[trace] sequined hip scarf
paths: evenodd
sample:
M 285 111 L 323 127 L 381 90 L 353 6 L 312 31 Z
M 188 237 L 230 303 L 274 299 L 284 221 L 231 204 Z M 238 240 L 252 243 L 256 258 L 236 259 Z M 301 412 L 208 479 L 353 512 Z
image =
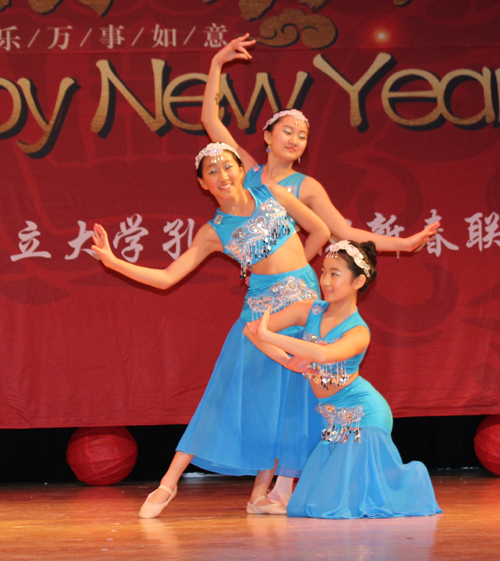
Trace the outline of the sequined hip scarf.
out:
M 350 408 L 338 408 L 328 403 L 324 405 L 321 404 L 315 409 L 327 419 L 328 424 L 327 428 L 322 431 L 322 440 L 334 443 L 345 443 L 348 439 L 351 432 L 354 436 L 354 442 L 361 442 L 361 431 L 359 423 L 364 414 L 361 406 Z
M 311 288 L 303 279 L 292 276 L 288 276 L 273 285 L 256 297 L 248 297 L 247 303 L 252 312 L 252 320 L 259 319 L 270 305 L 271 307 L 271 314 L 283 309 L 295 302 L 305 300 L 315 300 L 319 297 L 317 291 Z

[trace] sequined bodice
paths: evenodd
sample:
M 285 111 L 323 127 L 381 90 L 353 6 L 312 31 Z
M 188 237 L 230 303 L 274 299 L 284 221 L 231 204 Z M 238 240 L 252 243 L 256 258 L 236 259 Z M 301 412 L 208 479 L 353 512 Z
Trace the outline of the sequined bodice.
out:
M 307 176 L 299 172 L 294 172 L 294 173 L 278 182 L 278 184 L 284 187 L 295 196 L 299 198 L 300 187 L 303 181 Z M 257 165 L 247 173 L 244 180 L 244 188 L 248 189 L 262 184 L 261 176 L 264 165 Z
M 322 341 L 330 343 L 338 341 L 344 333 L 355 327 L 360 326 L 368 327 L 357 310 L 350 316 L 340 324 L 333 329 L 322 339 L 321 336 L 321 321 L 324 313 L 328 306 L 327 302 L 320 300 L 316 300 L 312 306 L 304 329 L 303 339 L 313 342 L 318 343 Z M 313 362 L 309 365 L 319 373 L 315 374 L 303 374 L 314 382 L 320 384 L 326 389 L 331 385 L 343 386 L 349 381 L 352 375 L 358 372 L 360 364 L 364 357 L 366 350 L 361 353 L 352 357 L 345 361 L 338 363 L 321 364 Z
M 292 234 L 291 224 L 284 208 L 273 196 L 267 186 L 260 186 L 249 189 L 255 202 L 255 209 L 251 216 L 238 216 L 225 213 L 218 210 L 213 220 L 209 222 L 215 230 L 223 246 L 225 252 L 240 263 L 242 279 L 246 276 L 248 270 L 252 265 L 271 254 L 284 244 Z

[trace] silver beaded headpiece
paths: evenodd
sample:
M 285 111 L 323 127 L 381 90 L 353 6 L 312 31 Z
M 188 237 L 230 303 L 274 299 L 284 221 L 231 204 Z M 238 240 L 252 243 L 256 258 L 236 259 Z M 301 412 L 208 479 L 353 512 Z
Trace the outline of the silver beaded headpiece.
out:
M 348 255 L 352 257 L 356 265 L 361 269 L 362 269 L 367 278 L 371 276 L 370 265 L 366 262 L 364 254 L 360 250 L 354 246 L 347 240 L 342 240 L 338 242 L 329 246 L 326 251 L 327 251 L 326 257 L 329 258 L 337 257 L 337 252 L 340 250 L 344 250 Z
M 218 161 L 222 161 L 222 153 L 225 151 L 229 151 L 236 155 L 241 162 L 241 158 L 236 150 L 231 146 L 225 143 L 219 142 L 214 142 L 216 143 L 211 143 L 204 147 L 198 154 L 195 159 L 195 168 L 198 169 L 201 161 L 204 157 L 209 156 L 211 159 L 211 163 L 217 163 Z
M 265 130 L 276 121 L 281 118 L 285 116 L 292 116 L 295 120 L 296 126 L 303 127 L 308 126 L 309 128 L 309 123 L 307 119 L 302 112 L 296 109 L 290 109 L 288 110 L 284 110 L 274 114 L 266 123 L 262 130 Z

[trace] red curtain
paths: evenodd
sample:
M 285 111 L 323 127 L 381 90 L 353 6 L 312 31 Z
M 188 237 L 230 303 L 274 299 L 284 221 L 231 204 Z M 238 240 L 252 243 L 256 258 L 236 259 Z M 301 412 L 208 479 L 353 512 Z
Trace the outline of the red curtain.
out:
M 87 253 L 93 222 L 104 224 L 122 257 L 151 267 L 164 267 L 186 249 L 197 229 L 214 215 L 216 203 L 197 186 L 193 156 L 208 142 L 199 122 L 203 83 L 213 55 L 224 42 L 247 31 L 259 40 L 250 64 L 236 63 L 224 67 L 225 121 L 234 135 L 258 160 L 265 161 L 262 127 L 275 109 L 293 105 L 303 109 L 310 121 L 310 142 L 298 169 L 321 181 L 337 208 L 357 227 L 405 237 L 440 216 L 442 229 L 437 240 L 415 255 L 380 255 L 377 282 L 358 305 L 372 331 L 372 342 L 361 372 L 386 396 L 396 416 L 481 414 L 500 413 L 500 236 L 499 143 L 500 7 L 496 2 L 401 0 L 342 2 L 283 1 L 251 2 L 186 0 L 182 3 L 153 0 L 30 2 L 17 0 L 0 12 L 0 143 L 2 163 L 0 242 L 0 427 L 9 428 L 187 423 L 200 399 L 228 330 L 239 313 L 245 292 L 235 263 L 216 255 L 171 291 L 163 292 L 139 285 L 107 271 Z

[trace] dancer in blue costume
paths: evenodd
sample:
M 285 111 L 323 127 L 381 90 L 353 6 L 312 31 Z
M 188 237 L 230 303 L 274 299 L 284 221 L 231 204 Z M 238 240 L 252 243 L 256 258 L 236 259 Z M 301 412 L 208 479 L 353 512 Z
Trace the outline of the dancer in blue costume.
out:
M 376 252 L 373 242 L 360 244 L 344 240 L 329 246 L 322 270 L 320 280 L 324 300 L 295 303 L 272 317 L 267 310 L 260 319 L 248 325 L 244 332 L 263 350 L 288 368 L 305 372 L 319 401 L 318 410 L 328 421 L 328 426 L 323 430 L 320 441 L 309 458 L 287 508 L 289 516 L 324 518 L 378 518 L 408 516 L 425 516 L 440 513 L 427 469 L 421 462 L 403 463 L 390 435 L 392 428 L 392 414 L 386 401 L 369 382 L 359 376 L 359 367 L 370 341 L 369 329 L 357 310 L 357 293 L 367 288 L 376 275 Z M 288 325 L 305 325 L 302 341 L 277 332 Z
M 143 267 L 115 258 L 103 226 L 95 225 L 93 250 L 99 255 L 104 265 L 137 281 L 163 289 L 171 287 L 192 271 L 210 254 L 217 251 L 226 253 L 239 262 L 242 278 L 251 270 L 250 285 L 241 316 L 230 331 L 203 397 L 179 445 L 173 460 L 158 489 L 148 496 L 138 515 L 143 518 L 155 518 L 176 494 L 178 479 L 190 462 L 223 474 L 257 474 L 256 481 L 247 508 L 250 513 L 285 514 L 285 509 L 270 502 L 265 495 L 278 465 L 301 470 L 307 459 L 307 422 L 308 398 L 310 391 L 296 390 L 295 415 L 290 418 L 283 418 L 289 382 L 293 383 L 280 366 L 258 350 L 242 333 L 246 322 L 258 317 L 271 304 L 274 312 L 296 301 L 316 298 L 318 293 L 317 279 L 308 262 L 321 248 L 328 239 L 328 229 L 317 216 L 282 187 L 275 184 L 264 185 L 247 190 L 243 188 L 244 171 L 238 153 L 228 145 L 217 143 L 207 145 L 197 156 L 195 162 L 200 185 L 215 197 L 219 205 L 214 219 L 200 228 L 189 249 L 164 270 Z M 288 214 L 310 233 L 303 246 L 292 226 Z M 296 433 L 297 439 L 286 438 L 289 433 Z
M 352 227 L 334 206 L 323 186 L 315 179 L 294 170 L 293 165 L 299 161 L 307 146 L 309 135 L 309 123 L 303 113 L 295 109 L 280 111 L 274 114 L 264 125 L 264 140 L 267 145 L 268 161 L 264 164 L 259 164 L 234 138 L 222 122 L 219 114 L 221 70 L 224 64 L 234 60 L 248 60 L 252 58 L 247 48 L 255 44 L 255 40 L 248 40 L 249 33 L 231 41 L 213 56 L 205 88 L 202 109 L 201 120 L 208 134 L 213 142 L 224 142 L 236 148 L 241 157 L 246 173 L 244 185 L 246 188 L 257 185 L 266 184 L 271 181 L 283 185 L 321 218 L 329 228 L 332 235 L 339 239 L 351 239 L 360 242 L 370 240 L 375 243 L 379 251 L 414 251 L 433 236 L 439 228 L 439 222 L 430 225 L 415 235 L 405 238 L 379 235 L 372 232 Z
M 405 238 L 385 236 L 351 226 L 333 204 L 324 188 L 317 180 L 292 169 L 295 163 L 299 161 L 307 146 L 309 135 L 309 122 L 301 112 L 295 109 L 289 109 L 275 113 L 264 125 L 264 140 L 267 146 L 267 163 L 260 164 L 236 141 L 220 119 L 219 104 L 221 100 L 220 89 L 220 80 L 222 68 L 225 63 L 235 60 L 248 60 L 252 58 L 247 49 L 256 43 L 252 40 L 248 40 L 249 33 L 231 41 L 213 56 L 204 94 L 201 120 L 212 141 L 224 142 L 237 148 L 246 171 L 244 186 L 248 188 L 272 181 L 284 186 L 320 217 L 325 222 L 335 239 L 351 239 L 360 242 L 368 240 L 375 242 L 379 251 L 413 251 L 425 243 L 438 231 L 439 223 L 434 223 L 415 235 Z M 280 477 L 270 497 L 281 504 L 286 505 L 292 486 L 292 479 L 287 481 Z M 279 469 L 278 473 L 296 475 L 300 474 Z M 314 424 L 315 411 L 311 410 L 310 424 Z M 291 394 L 289 401 L 293 401 L 295 395 Z

